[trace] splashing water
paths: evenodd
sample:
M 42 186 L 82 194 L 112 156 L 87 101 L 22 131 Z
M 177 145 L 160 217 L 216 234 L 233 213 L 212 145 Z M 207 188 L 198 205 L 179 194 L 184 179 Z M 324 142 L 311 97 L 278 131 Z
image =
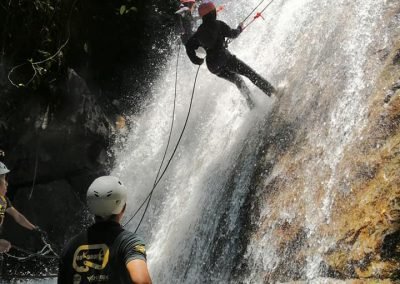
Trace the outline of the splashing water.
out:
M 262 238 L 252 239 L 246 249 L 246 216 L 251 215 L 248 199 L 254 187 L 253 183 L 265 138 L 269 130 L 267 125 L 272 105 L 276 116 L 282 116 L 287 121 L 301 119 L 305 126 L 298 127 L 312 146 L 326 154 L 306 164 L 302 174 L 308 177 L 303 189 L 303 201 L 309 204 L 314 201 L 313 189 L 322 181 L 325 185 L 324 197 L 318 206 L 306 206 L 304 215 L 307 238 L 314 240 L 315 253 L 308 257 L 307 265 L 302 269 L 308 280 L 320 276 L 321 255 L 330 245 L 330 240 L 318 235 L 319 223 L 329 223 L 331 206 L 337 183 L 336 168 L 346 146 L 356 138 L 366 112 L 364 102 L 368 96 L 369 82 L 376 77 L 375 62 L 367 57 L 372 44 L 384 39 L 378 26 L 384 5 L 371 0 L 356 1 L 276 0 L 265 13 L 264 20 L 256 20 L 230 47 L 231 51 L 276 85 L 283 81 L 288 82 L 288 91 L 281 106 L 254 87 L 251 88 L 258 107 L 250 112 L 237 89 L 231 84 L 211 74 L 202 66 L 189 124 L 177 153 L 163 180 L 159 185 L 140 231 L 149 241 L 149 265 L 155 283 L 220 283 L 235 282 L 235 270 L 240 263 L 247 262 L 247 275 L 238 277 L 247 283 L 263 283 L 264 275 L 277 269 L 280 256 L 273 236 L 266 231 L 260 232 Z M 125 148 L 120 152 L 115 172 L 133 189 L 129 202 L 131 213 L 150 191 L 167 141 L 173 101 L 175 59 L 171 59 L 168 70 L 162 75 L 153 91 L 153 99 L 140 117 L 131 118 L 134 126 L 125 143 Z M 179 71 L 177 116 L 175 122 L 173 142 L 177 139 L 188 106 L 195 68 L 181 53 Z M 220 17 L 234 28 L 259 1 L 219 1 L 226 7 Z M 262 217 L 275 213 L 280 216 L 277 221 L 294 219 L 296 213 L 287 208 L 271 208 L 266 204 L 260 208 Z M 265 179 L 265 184 L 281 172 L 277 163 L 270 176 Z M 318 105 L 318 99 L 328 101 L 318 106 L 324 108 L 313 113 L 312 107 Z M 322 166 L 324 174 L 317 174 Z M 323 134 L 319 129 L 324 126 Z
M 230 50 L 275 85 L 287 81 L 287 90 L 280 103 L 268 97 L 248 82 L 257 105 L 251 112 L 235 86 L 209 73 L 205 66 L 201 67 L 189 122 L 179 147 L 165 175 L 155 191 L 144 221 L 138 231 L 148 242 L 148 263 L 154 283 L 269 283 L 299 278 L 325 284 L 323 271 L 321 267 L 322 256 L 331 246 L 331 237 L 319 234 L 319 226 L 330 223 L 332 203 L 338 188 L 345 193 L 348 189 L 336 169 L 347 146 L 358 138 L 367 109 L 366 100 L 379 70 L 379 61 L 371 56 L 372 50 L 388 41 L 387 32 L 382 22 L 382 14 L 387 1 L 357 0 L 275 0 L 263 15 L 264 20 L 258 19 L 230 46 Z M 150 192 L 165 149 L 170 127 L 174 93 L 176 58 L 172 58 L 151 91 L 151 98 L 143 108 L 142 114 L 130 118 L 131 129 L 127 135 L 118 139 L 123 146 L 114 150 L 117 160 L 113 174 L 118 175 L 132 191 L 129 197 L 126 221 Z M 289 162 L 284 160 L 285 138 L 276 145 L 269 140 L 272 125 L 276 125 L 276 121 L 286 123 L 294 141 L 302 141 L 302 147 L 294 156 L 294 162 L 301 161 L 302 168 L 296 169 L 298 177 L 304 177 L 292 200 L 277 205 L 273 200 L 263 200 L 262 190 L 278 177 L 283 178 L 287 187 L 291 186 L 287 169 Z M 286 277 L 275 276 L 291 255 L 290 248 L 281 249 L 276 235 L 271 233 L 283 224 L 293 222 L 297 217 L 302 219 L 304 230 L 300 238 L 313 249 L 303 267 L 285 267 Z M 181 131 L 188 107 L 196 69 L 182 51 L 180 55 L 177 107 L 168 159 Z M 225 7 L 218 17 L 234 27 L 258 4 L 259 0 L 217 1 Z M 127 227 L 134 231 L 143 210 Z M 258 222 L 257 230 L 248 225 L 250 221 Z M 324 187 L 322 194 L 315 189 Z M 172 48 L 177 49 L 176 43 L 171 43 Z

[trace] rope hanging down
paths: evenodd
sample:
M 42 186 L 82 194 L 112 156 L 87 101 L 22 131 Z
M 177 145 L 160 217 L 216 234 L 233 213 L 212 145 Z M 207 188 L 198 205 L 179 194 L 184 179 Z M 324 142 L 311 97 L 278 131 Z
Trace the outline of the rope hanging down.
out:
M 193 86 L 190 103 L 188 112 L 186 117 L 185 122 L 180 135 L 173 151 L 170 158 L 160 176 L 159 173 L 162 167 L 166 153 L 168 149 L 169 144 L 172 133 L 173 125 L 171 127 L 167 147 L 165 151 L 164 157 L 161 164 L 152 189 L 140 206 L 131 217 L 124 225 L 125 226 L 133 219 L 144 205 L 147 201 L 147 204 L 143 213 L 142 217 L 135 230 L 135 233 L 140 226 L 145 214 L 146 214 L 152 195 L 154 191 L 164 175 L 170 164 L 176 152 L 182 138 L 187 125 L 191 110 L 198 76 L 201 65 L 199 65 L 196 74 Z M 176 67 L 175 90 L 174 107 L 173 111 L 172 120 L 173 122 L 175 115 L 176 92 L 178 77 L 177 75 L 179 59 L 180 47 L 179 45 L 177 62 Z
M 258 8 L 265 0 L 261 0 L 257 6 L 250 12 L 242 22 L 243 23 L 255 12 Z
M 250 22 L 242 27 L 242 32 L 258 18 L 260 18 L 264 19 L 262 15 L 263 12 L 271 5 L 274 0 L 272 0 L 260 11 L 262 12 L 257 12 L 256 14 Z M 256 11 L 260 5 L 266 1 L 264 0 L 262 0 L 246 17 L 241 23 L 242 24 Z M 225 40 L 226 46 L 227 46 L 235 39 L 230 38 Z
M 144 201 L 145 203 L 147 199 L 147 203 L 141 218 L 135 230 L 135 234 L 136 233 L 142 222 L 150 204 L 153 193 L 155 187 L 165 160 L 166 155 L 169 148 L 170 142 L 171 140 L 174 123 L 175 114 L 176 106 L 177 90 L 178 72 L 179 60 L 181 48 L 181 44 L 178 45 L 178 46 L 175 75 L 174 95 L 173 110 L 172 112 L 171 123 L 170 131 L 167 144 L 164 153 L 162 160 L 155 179 L 153 185 L 153 187 L 150 193 Z M 136 215 L 139 210 L 143 207 L 144 203 L 142 203 L 138 210 L 135 213 L 131 218 L 130 221 Z
M 178 45 L 177 57 L 175 75 L 174 97 L 173 109 L 172 114 L 172 121 L 168 140 L 166 148 L 155 179 L 153 185 L 152 191 L 150 193 L 135 212 L 130 218 L 124 225 L 125 226 L 134 218 L 144 205 L 147 201 L 146 209 L 145 207 L 145 212 L 146 212 L 151 200 L 152 194 L 158 178 L 168 150 L 173 128 L 174 122 L 175 112 L 176 106 L 177 88 L 179 59 L 181 47 L 181 44 Z M 144 213 L 143 215 L 139 223 L 138 222 L 138 227 L 139 227 L 144 217 Z

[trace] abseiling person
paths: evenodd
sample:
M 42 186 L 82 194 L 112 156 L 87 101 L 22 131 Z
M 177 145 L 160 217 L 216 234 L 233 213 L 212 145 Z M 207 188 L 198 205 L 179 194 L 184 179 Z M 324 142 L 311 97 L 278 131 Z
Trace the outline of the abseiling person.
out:
M 197 56 L 196 51 L 199 47 L 203 47 L 206 51 L 206 63 L 210 72 L 235 84 L 244 96 L 251 109 L 254 105 L 250 95 L 250 91 L 245 82 L 241 76 L 245 76 L 254 84 L 263 91 L 266 95 L 270 96 L 277 91 L 267 80 L 262 77 L 246 64 L 228 51 L 226 43 L 226 38 L 237 38 L 243 30 L 243 25 L 242 23 L 235 29 L 230 28 L 226 23 L 217 19 L 217 11 L 215 5 L 211 2 L 205 2 L 199 6 L 198 10 L 199 14 L 202 18 L 202 23 L 194 34 L 190 38 L 185 45 L 187 54 L 192 63 L 200 66 L 205 60 Z

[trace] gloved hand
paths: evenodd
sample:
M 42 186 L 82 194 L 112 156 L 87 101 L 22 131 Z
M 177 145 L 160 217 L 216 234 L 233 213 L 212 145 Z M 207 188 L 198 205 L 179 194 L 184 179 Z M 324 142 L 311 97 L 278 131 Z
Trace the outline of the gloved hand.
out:
M 236 28 L 240 30 L 240 32 L 242 32 L 244 28 L 244 23 L 242 22 L 240 23 L 239 23 L 238 27 Z
M 198 60 L 194 63 L 197 65 L 202 65 L 204 63 L 204 59 L 202 58 L 198 58 Z
M 37 226 L 33 229 L 32 228 L 32 233 L 39 239 L 43 238 L 41 237 L 45 237 L 47 236 L 46 232 L 41 229 Z

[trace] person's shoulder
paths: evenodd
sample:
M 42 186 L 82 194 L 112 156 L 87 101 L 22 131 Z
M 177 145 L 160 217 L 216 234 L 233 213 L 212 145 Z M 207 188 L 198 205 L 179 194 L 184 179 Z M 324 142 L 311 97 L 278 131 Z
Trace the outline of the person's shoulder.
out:
M 218 25 L 227 26 L 229 27 L 229 25 L 225 22 L 221 20 L 216 20 L 216 21 Z
M 119 236 L 121 239 L 128 240 L 132 241 L 137 242 L 143 243 L 143 238 L 139 235 L 128 230 L 124 229 L 120 234 Z

